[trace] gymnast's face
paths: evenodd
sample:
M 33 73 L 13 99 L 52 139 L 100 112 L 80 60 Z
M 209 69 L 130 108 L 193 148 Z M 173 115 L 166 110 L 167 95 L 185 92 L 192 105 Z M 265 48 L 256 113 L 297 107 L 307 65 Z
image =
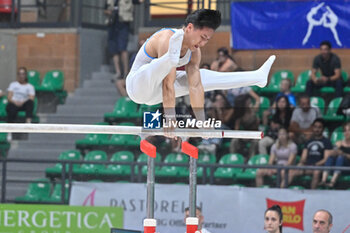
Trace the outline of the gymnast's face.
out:
M 184 40 L 187 45 L 192 52 L 193 52 L 197 49 L 202 47 L 207 44 L 208 41 L 210 40 L 214 33 L 213 29 L 207 27 L 203 27 L 202 29 L 197 28 L 196 29 L 192 23 L 190 23 L 185 27 L 185 31 Z

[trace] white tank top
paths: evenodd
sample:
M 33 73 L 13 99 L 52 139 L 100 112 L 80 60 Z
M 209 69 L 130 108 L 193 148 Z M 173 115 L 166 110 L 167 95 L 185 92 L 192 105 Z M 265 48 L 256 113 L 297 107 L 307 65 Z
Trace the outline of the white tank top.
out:
M 175 30 L 183 30 L 181 29 L 175 29 L 167 28 L 163 28 L 155 33 L 149 38 L 147 40 L 142 46 L 138 52 L 136 56 L 133 64 L 130 71 L 132 72 L 138 70 L 142 65 L 150 63 L 153 59 L 157 59 L 154 57 L 152 57 L 147 54 L 145 46 L 146 46 L 148 41 L 157 33 L 163 30 L 170 30 L 174 32 L 175 34 Z M 179 59 L 179 62 L 176 67 L 180 67 L 185 65 L 188 64 L 191 59 L 191 55 L 192 55 L 191 51 L 188 49 L 186 53 L 183 57 Z

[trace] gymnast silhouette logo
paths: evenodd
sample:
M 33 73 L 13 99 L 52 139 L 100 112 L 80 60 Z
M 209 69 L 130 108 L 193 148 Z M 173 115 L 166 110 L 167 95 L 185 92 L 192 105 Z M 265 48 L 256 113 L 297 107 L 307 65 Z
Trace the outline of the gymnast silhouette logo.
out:
M 161 127 L 161 119 L 160 119 L 162 114 L 161 114 L 158 109 L 156 112 L 144 112 L 143 119 L 143 128 L 148 129 L 160 129 Z
M 331 31 L 338 46 L 342 46 L 342 44 L 339 38 L 336 28 L 339 19 L 332 9 L 323 2 L 312 8 L 311 9 L 308 13 L 306 17 L 308 22 L 308 29 L 302 43 L 304 45 L 308 42 L 314 28 L 314 27 L 321 26 L 330 30 L 332 30 Z

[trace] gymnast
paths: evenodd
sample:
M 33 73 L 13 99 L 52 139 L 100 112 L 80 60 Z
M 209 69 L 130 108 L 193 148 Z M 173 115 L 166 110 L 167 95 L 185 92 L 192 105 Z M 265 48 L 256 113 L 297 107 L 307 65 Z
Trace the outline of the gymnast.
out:
M 256 85 L 260 87 L 266 86 L 270 69 L 275 59 L 274 55 L 270 56 L 268 60 L 258 69 L 253 71 L 237 72 L 219 72 L 203 69 L 199 69 L 201 58 L 201 48 L 211 39 L 215 30 L 221 25 L 221 14 L 218 10 L 200 9 L 188 15 L 182 28 L 178 29 L 168 28 L 163 28 L 152 35 L 142 46 L 138 52 L 132 67 L 126 79 L 126 89 L 129 97 L 136 103 L 151 105 L 163 103 L 164 113 L 167 121 L 175 120 L 175 98 L 182 96 L 189 95 L 192 109 L 197 120 L 205 121 L 204 104 L 204 91 L 221 90 Z M 175 68 L 185 66 L 185 71 L 177 71 Z

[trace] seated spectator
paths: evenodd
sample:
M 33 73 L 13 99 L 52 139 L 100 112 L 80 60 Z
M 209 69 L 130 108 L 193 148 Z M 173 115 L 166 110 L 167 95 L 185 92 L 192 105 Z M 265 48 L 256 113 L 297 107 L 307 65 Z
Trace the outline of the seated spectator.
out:
M 272 118 L 273 119 L 283 127 L 287 129 L 289 128 L 290 122 L 292 116 L 293 110 L 290 106 L 290 104 L 289 100 L 286 96 L 282 95 L 283 96 L 278 97 L 276 101 L 276 107 L 273 115 Z M 263 114 L 263 124 L 266 125 L 268 124 L 268 119 L 267 115 L 269 115 L 274 111 L 269 111 L 269 114 Z
M 255 130 L 258 128 L 259 124 L 259 117 L 258 119 L 256 112 L 257 114 L 258 109 L 253 106 L 250 96 L 246 94 L 247 95 L 242 95 L 237 98 L 236 97 L 235 106 L 236 110 L 234 115 L 235 119 L 235 125 L 234 130 L 240 130 L 238 129 L 243 128 L 246 130 Z
M 231 107 L 224 94 L 220 93 L 216 93 L 215 98 L 210 107 L 207 114 L 209 118 L 214 118 L 221 121 L 223 125 L 222 127 L 233 129 L 234 127 L 233 112 L 234 112 L 232 107 Z
M 325 166 L 350 166 L 350 122 L 349 122 L 344 125 L 343 130 L 344 128 L 344 140 L 338 141 L 337 140 L 336 145 L 335 147 L 330 154 L 325 164 Z M 328 175 L 330 171 L 329 172 L 328 170 L 323 172 L 321 184 L 333 188 L 335 185 L 341 172 L 342 171 L 334 171 L 330 183 L 326 183 L 327 181 Z
M 290 105 L 290 109 L 293 110 L 296 106 L 296 102 L 294 94 L 290 91 L 291 86 L 291 82 L 290 79 L 284 79 L 281 81 L 280 88 L 280 92 L 277 94 L 275 99 L 273 103 L 269 109 L 264 111 L 263 114 L 263 124 L 266 125 L 267 125 L 268 119 L 271 115 L 275 113 L 276 105 L 277 101 L 283 96 L 286 96 L 288 100 L 288 105 Z M 283 126 L 287 128 L 290 126 L 288 125 L 289 126 Z
M 297 151 L 297 147 L 295 143 L 289 139 L 287 130 L 285 128 L 281 128 L 278 132 L 278 138 L 271 148 L 271 151 L 269 161 L 269 165 L 291 165 L 294 163 L 296 157 Z M 259 169 L 257 170 L 256 181 L 256 186 L 260 188 L 263 184 L 264 178 L 264 176 L 271 176 L 277 173 L 277 169 Z M 281 173 L 281 177 L 283 181 L 284 175 L 284 169 Z
M 275 112 L 272 117 L 270 121 L 269 128 L 267 132 L 265 137 L 260 140 L 259 141 L 259 153 L 262 154 L 267 154 L 267 148 L 271 146 L 274 142 L 274 141 L 277 137 L 277 133 L 280 127 L 282 127 L 288 129 L 293 111 L 294 110 L 290 107 L 289 100 L 286 96 L 282 95 L 277 99 L 277 106 Z M 263 125 L 267 125 L 269 121 L 267 115 L 271 115 L 271 111 L 269 111 L 270 113 L 268 114 L 264 113 L 263 116 Z
M 347 117 L 350 117 L 350 95 L 349 93 L 344 96 L 343 97 L 341 102 L 339 106 L 337 111 L 337 115 L 343 115 Z
M 297 166 L 302 166 L 306 165 L 311 166 L 323 166 L 327 160 L 332 150 L 332 145 L 329 139 L 323 136 L 323 132 L 325 125 L 324 119 L 318 118 L 312 123 L 312 138 L 306 143 L 302 152 L 301 159 Z M 312 175 L 311 189 L 315 189 L 318 185 L 320 177 L 321 171 L 319 170 L 290 170 L 288 178 L 288 184 L 291 184 L 294 178 L 294 177 L 302 175 Z M 282 187 L 284 186 L 282 180 Z
M 280 123 L 275 121 L 275 119 L 272 119 L 264 136 L 261 140 L 258 141 L 259 150 L 259 154 L 268 154 L 268 148 L 275 143 L 276 138 L 277 140 L 278 134 L 279 129 L 280 131 L 281 125 Z
M 297 144 L 301 144 L 310 139 L 311 138 L 313 129 L 312 124 L 315 120 L 316 119 L 322 117 L 321 113 L 317 107 L 311 107 L 310 102 L 310 97 L 306 95 L 303 95 L 299 97 L 299 107 L 296 108 L 293 112 L 290 122 L 289 130 L 292 134 L 291 135 L 293 140 L 297 142 Z
M 234 129 L 237 130 L 257 130 L 260 122 L 257 116 L 257 109 L 252 105 L 251 96 L 247 95 L 241 95 L 236 98 L 235 103 L 234 120 L 235 118 Z M 246 147 L 247 143 L 250 143 L 247 156 L 249 158 L 255 155 L 258 143 L 257 140 L 236 139 L 232 139 L 230 147 L 230 153 L 240 153 L 240 151 Z
M 306 83 L 306 92 L 309 96 L 313 96 L 313 90 L 322 88 L 323 87 L 335 87 L 336 91 L 335 92 L 337 97 L 341 97 L 343 93 L 343 80 L 341 74 L 341 61 L 339 57 L 335 54 L 330 51 L 332 47 L 330 41 L 323 41 L 320 45 L 321 54 L 317 55 L 314 59 L 313 64 L 310 80 Z M 321 77 L 319 78 L 316 77 L 316 73 L 319 69 L 321 73 Z
M 290 79 L 286 78 L 287 79 L 283 79 L 280 84 L 280 91 L 276 96 L 274 103 L 275 104 L 278 98 L 284 95 L 285 96 L 287 97 L 291 106 L 292 107 L 296 107 L 296 99 L 294 95 L 291 91 L 291 88 L 292 84 Z
M 211 154 L 216 155 L 217 150 L 222 144 L 222 139 L 220 138 L 210 138 L 208 139 L 203 139 L 197 147 L 202 153 L 207 153 Z M 226 129 L 227 131 L 227 128 L 223 128 L 221 129 Z
M 237 65 L 233 59 L 229 54 L 228 50 L 224 47 L 217 49 L 218 58 L 214 61 L 212 63 L 210 69 L 215 71 L 226 72 L 231 72 L 241 70 L 238 65 Z
M 255 92 L 253 91 L 251 87 L 243 87 L 239 88 L 235 88 L 227 90 L 227 99 L 232 107 L 234 107 L 235 99 L 237 97 L 241 95 L 249 94 L 251 98 L 253 98 L 255 103 L 254 104 L 254 108 L 258 109 L 260 105 L 260 99 L 259 95 Z
M 16 119 L 17 115 L 19 111 L 26 111 L 26 123 L 30 123 L 32 119 L 33 113 L 35 93 L 34 87 L 28 83 L 27 74 L 27 69 L 24 67 L 20 67 L 18 70 L 18 81 L 13 82 L 9 85 L 8 92 L 8 104 L 6 108 L 7 114 L 7 123 L 14 123 Z

